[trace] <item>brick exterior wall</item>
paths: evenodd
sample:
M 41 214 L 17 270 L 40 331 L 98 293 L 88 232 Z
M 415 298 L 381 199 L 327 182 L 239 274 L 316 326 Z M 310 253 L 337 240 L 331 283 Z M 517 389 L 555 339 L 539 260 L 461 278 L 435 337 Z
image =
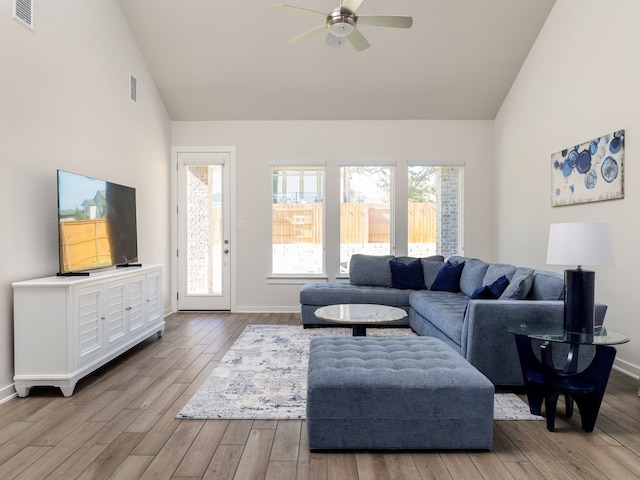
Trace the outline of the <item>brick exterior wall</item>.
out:
M 461 194 L 460 190 L 461 186 L 460 177 L 462 170 L 460 167 L 441 167 L 437 169 L 436 189 L 437 199 L 437 223 L 440 227 L 437 233 L 437 252 L 447 258 L 448 256 L 462 253 L 460 242 L 459 219 L 461 208 Z

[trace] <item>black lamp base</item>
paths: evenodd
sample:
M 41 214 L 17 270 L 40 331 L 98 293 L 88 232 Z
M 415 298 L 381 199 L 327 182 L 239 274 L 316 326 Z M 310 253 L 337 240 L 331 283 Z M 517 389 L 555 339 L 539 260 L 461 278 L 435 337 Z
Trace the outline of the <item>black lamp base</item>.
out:
M 570 341 L 581 342 L 589 342 L 593 341 L 594 326 L 595 318 L 595 272 L 578 269 L 571 269 L 564 272 L 565 287 L 564 308 L 564 330 L 566 339 Z

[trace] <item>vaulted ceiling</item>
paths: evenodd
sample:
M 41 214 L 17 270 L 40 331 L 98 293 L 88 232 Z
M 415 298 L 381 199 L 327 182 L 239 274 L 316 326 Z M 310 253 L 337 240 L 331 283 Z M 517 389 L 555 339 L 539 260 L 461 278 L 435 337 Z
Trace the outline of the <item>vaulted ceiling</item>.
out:
M 358 53 L 347 43 L 338 47 L 328 46 L 324 32 L 296 45 L 289 45 L 287 40 L 323 24 L 322 18 L 283 11 L 274 7 L 280 2 L 328 13 L 340 3 L 336 0 L 119 0 L 158 87 L 172 120 L 240 120 L 453 119 L 490 119 L 494 118 L 556 0 L 364 0 L 356 13 L 362 15 L 404 15 L 413 17 L 413 27 L 409 30 L 362 25 L 358 28 L 372 46 Z

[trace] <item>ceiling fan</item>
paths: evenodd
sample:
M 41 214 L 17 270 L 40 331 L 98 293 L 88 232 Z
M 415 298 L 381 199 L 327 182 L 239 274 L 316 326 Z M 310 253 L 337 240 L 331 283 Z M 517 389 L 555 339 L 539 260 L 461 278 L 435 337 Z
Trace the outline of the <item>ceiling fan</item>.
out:
M 296 44 L 325 31 L 329 33 L 327 43 L 336 45 L 341 43 L 345 37 L 358 52 L 367 49 L 370 45 L 358 28 L 359 25 L 364 25 L 403 28 L 410 28 L 413 22 L 412 17 L 404 16 L 370 15 L 356 16 L 355 12 L 364 0 L 341 0 L 340 5 L 328 14 L 313 10 L 281 4 L 277 5 L 277 8 L 291 12 L 321 17 L 326 20 L 324 24 L 289 40 L 289 44 Z

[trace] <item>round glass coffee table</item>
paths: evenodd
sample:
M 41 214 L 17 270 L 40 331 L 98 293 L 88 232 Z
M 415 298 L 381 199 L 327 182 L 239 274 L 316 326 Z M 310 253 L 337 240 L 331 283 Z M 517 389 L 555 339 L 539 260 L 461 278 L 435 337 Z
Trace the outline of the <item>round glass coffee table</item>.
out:
M 353 336 L 366 336 L 366 330 L 367 326 L 387 323 L 402 319 L 407 316 L 407 312 L 400 308 L 383 305 L 369 304 L 338 304 L 318 308 L 315 312 L 317 318 L 333 323 L 351 325 L 353 329 Z

